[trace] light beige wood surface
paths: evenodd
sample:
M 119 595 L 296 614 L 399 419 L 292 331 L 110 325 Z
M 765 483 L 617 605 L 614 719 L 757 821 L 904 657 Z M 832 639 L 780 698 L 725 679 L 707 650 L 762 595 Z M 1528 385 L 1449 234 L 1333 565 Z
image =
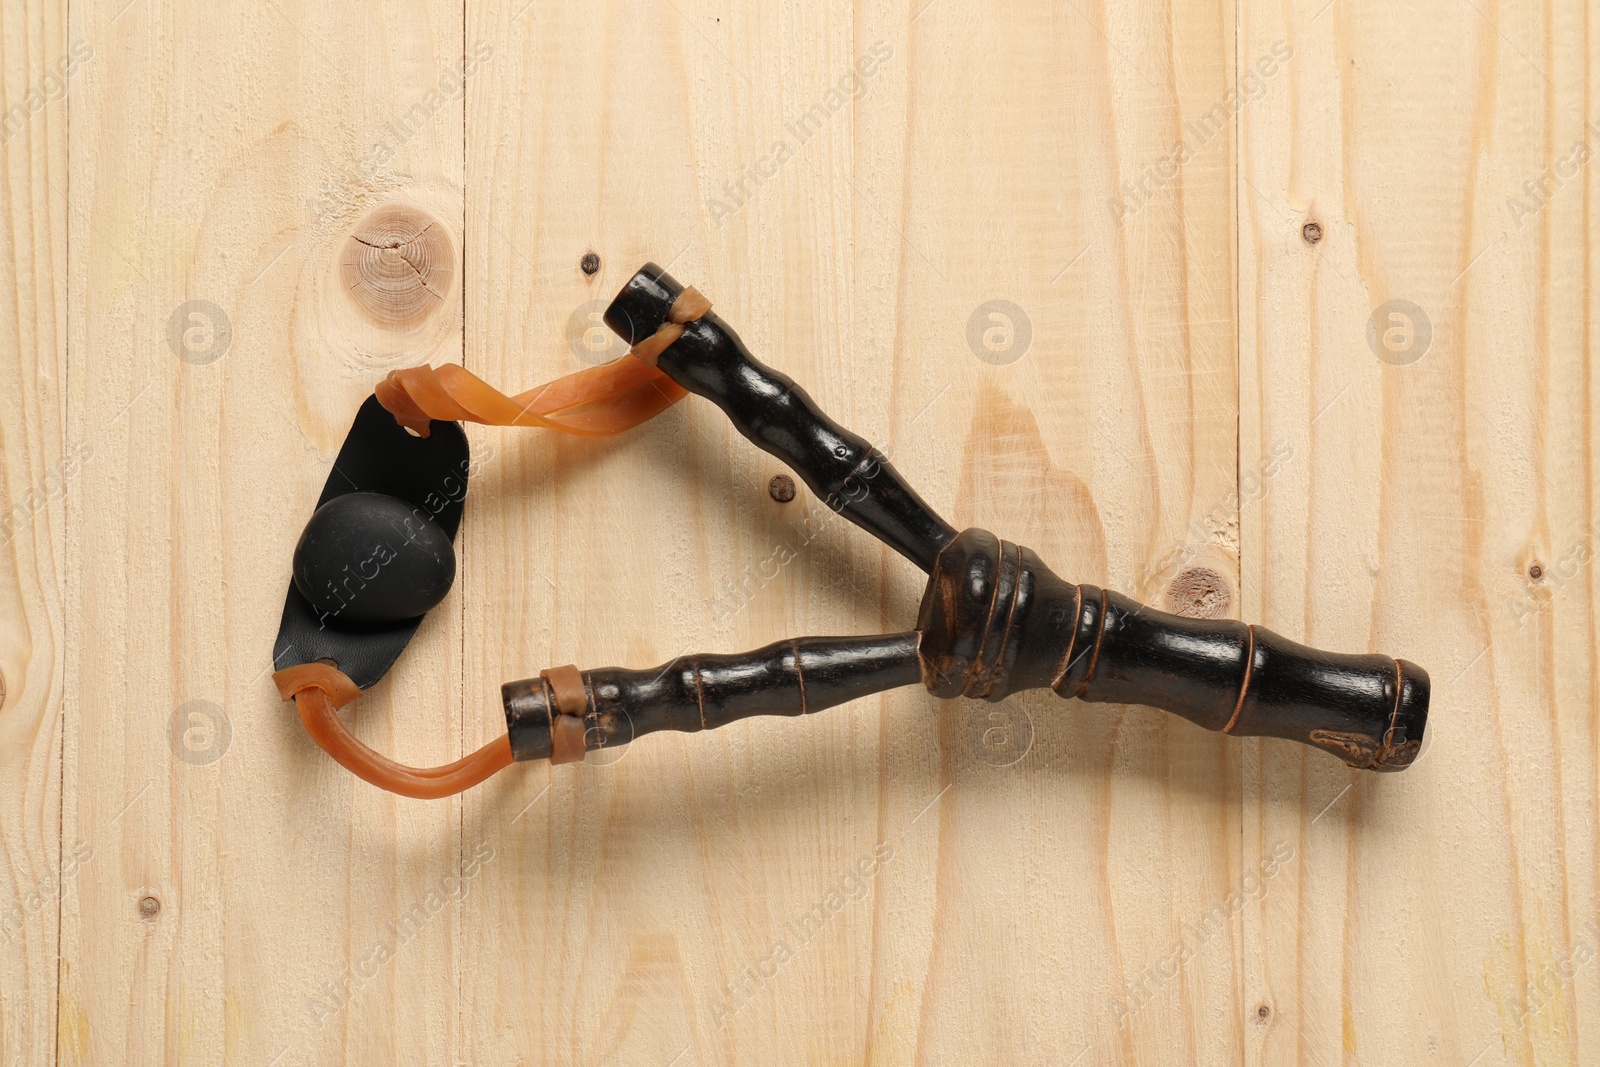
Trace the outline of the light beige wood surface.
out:
M 1587 1064 L 1600 1057 L 1600 942 L 1596 840 L 1600 764 L 1595 573 L 1596 329 L 1592 258 L 1599 231 L 1594 163 L 1578 164 L 1574 145 L 1600 149 L 1600 32 L 1587 5 L 1446 5 L 1447 10 L 1345 1 L 1328 8 L 1245 6 L 1239 33 L 1244 54 L 1287 40 L 1294 50 L 1288 93 L 1266 97 L 1244 116 L 1240 173 L 1241 463 L 1285 441 L 1294 454 L 1243 516 L 1246 611 L 1271 626 L 1321 645 L 1404 649 L 1433 674 L 1431 745 L 1413 772 L 1381 779 L 1349 772 L 1283 747 L 1255 743 L 1245 777 L 1246 864 L 1286 841 L 1298 858 L 1245 917 L 1242 981 L 1248 1007 L 1266 1003 L 1275 1013 L 1251 1028 L 1251 1062 Z M 1431 343 L 1413 363 L 1377 361 L 1362 335 L 1378 315 L 1404 348 L 1408 325 L 1430 324 Z M 1328 236 L 1312 249 L 1297 237 L 1305 220 L 1317 218 Z
M 0 147 L 7 242 L 0 473 L 7 512 L 0 580 L 0 1063 L 947 1064 L 1585 1064 L 1600 1054 L 1597 660 L 1592 163 L 1569 165 L 1576 140 L 1600 148 L 1600 32 L 1582 4 L 1150 3 L 595 4 L 420 0 L 384 5 L 26 0 L 0 18 L 4 107 L 43 101 Z M 1406 655 L 1434 676 L 1430 751 L 1405 775 L 1374 777 L 1284 742 L 1227 740 L 1152 710 L 1027 697 L 989 706 L 904 691 L 800 720 L 752 720 L 704 735 L 654 735 L 600 765 L 517 767 L 457 800 L 392 798 L 348 776 L 306 738 L 268 676 L 291 550 L 357 406 L 390 368 L 455 361 L 516 390 L 608 357 L 592 316 L 640 263 L 653 259 L 705 292 L 755 351 L 883 450 L 942 514 L 1034 547 L 1059 571 L 1169 608 L 1237 614 L 1325 648 Z M 778 505 L 765 488 L 780 467 L 695 399 L 610 442 L 473 427 L 474 471 L 455 590 L 349 720 L 369 744 L 418 765 L 451 760 L 501 731 L 498 684 L 558 664 L 648 666 L 687 651 L 741 651 L 787 635 L 897 631 L 913 623 L 921 576 L 807 493 Z M 1390 350 L 1423 315 L 1432 333 L 1419 360 Z M 45 77 L 68 57 L 60 100 Z
M 0 317 L 0 364 L 5 370 L 0 396 L 0 482 L 5 511 L 0 516 L 0 1062 L 45 1063 L 54 1057 L 60 911 L 82 872 L 71 847 L 62 855 L 61 788 L 65 642 L 64 600 L 69 561 L 65 540 L 67 506 L 83 474 L 79 464 L 66 465 L 85 442 L 67 442 L 64 380 L 69 297 L 66 280 L 68 220 L 66 110 L 56 82 L 44 85 L 44 77 L 68 51 L 64 9 L 51 3 L 18 3 L 0 9 L 0 82 L 6 114 L 0 116 L 0 220 L 8 253 L 0 258 L 0 287 L 12 295 L 7 313 Z

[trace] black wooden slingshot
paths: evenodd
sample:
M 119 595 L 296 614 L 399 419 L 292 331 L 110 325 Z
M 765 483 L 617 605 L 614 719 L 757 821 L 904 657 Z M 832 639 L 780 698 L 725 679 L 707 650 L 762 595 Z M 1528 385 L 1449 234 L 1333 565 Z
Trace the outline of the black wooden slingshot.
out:
M 555 668 L 502 687 L 508 738 L 448 767 L 419 772 L 341 748 L 334 708 L 381 678 L 415 630 L 422 612 L 443 596 L 454 574 L 453 541 L 468 476 L 466 438 L 452 421 L 425 437 L 410 436 L 374 398 L 362 408 L 299 547 L 277 647 L 280 690 L 298 700 L 308 729 L 347 767 L 390 789 L 394 769 L 412 774 L 397 791 L 419 796 L 447 795 L 515 759 L 571 762 L 659 730 L 700 731 L 756 714 L 803 715 L 919 681 L 935 696 L 998 700 L 1021 691 L 1047 687 L 1064 698 L 1153 705 L 1229 735 L 1280 737 L 1312 745 L 1362 769 L 1401 770 L 1419 753 L 1429 702 L 1429 676 L 1413 663 L 1377 654 L 1336 654 L 1312 649 L 1241 621 L 1182 618 L 1146 607 L 1114 591 L 1063 581 L 1033 552 L 982 529 L 954 530 L 911 489 L 883 455 L 824 415 L 801 387 L 753 358 L 737 335 L 694 294 L 652 263 L 631 278 L 603 316 L 610 328 L 671 383 L 715 402 L 747 439 L 790 466 L 825 503 L 929 574 L 914 630 L 885 635 L 793 638 L 741 655 L 689 655 L 647 670 Z M 418 385 L 411 392 L 423 427 L 453 411 L 482 422 L 510 422 L 516 415 L 456 396 L 457 406 Z

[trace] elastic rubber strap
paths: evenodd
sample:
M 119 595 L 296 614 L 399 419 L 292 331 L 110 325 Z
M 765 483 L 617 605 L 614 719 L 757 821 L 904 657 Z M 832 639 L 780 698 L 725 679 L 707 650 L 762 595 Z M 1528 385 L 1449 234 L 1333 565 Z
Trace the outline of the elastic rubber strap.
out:
M 345 768 L 369 783 L 397 794 L 418 799 L 437 799 L 453 795 L 480 783 L 513 762 L 509 736 L 498 738 L 454 763 L 431 768 L 415 768 L 394 762 L 371 748 L 350 733 L 336 713 L 336 709 L 354 700 L 361 692 L 349 678 L 331 664 L 319 662 L 294 666 L 272 675 L 284 700 L 293 699 L 303 726 L 317 744 Z
M 431 420 L 464 421 L 503 426 L 539 426 L 579 436 L 601 437 L 617 434 L 645 422 L 687 394 L 654 365 L 661 352 L 682 336 L 685 326 L 710 311 L 711 303 L 691 286 L 674 299 L 667 318 L 655 334 L 633 346 L 628 355 L 603 365 L 572 374 L 512 397 L 501 392 L 459 365 L 423 366 L 393 372 L 373 390 L 378 400 L 405 427 L 426 438 Z

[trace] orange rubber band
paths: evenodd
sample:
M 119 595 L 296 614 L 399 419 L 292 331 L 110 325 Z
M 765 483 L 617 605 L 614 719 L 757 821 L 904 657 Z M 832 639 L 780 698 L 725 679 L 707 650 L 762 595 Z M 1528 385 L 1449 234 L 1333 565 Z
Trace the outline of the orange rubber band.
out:
M 551 720 L 552 751 L 549 760 L 552 765 L 558 765 L 583 761 L 586 754 L 586 727 L 583 719 L 565 715 L 556 715 Z
M 654 366 L 659 354 L 682 336 L 686 325 L 710 311 L 711 302 L 691 286 L 680 292 L 659 330 L 618 360 L 566 376 L 515 396 L 507 396 L 457 364 L 396 370 L 374 388 L 374 395 L 401 425 L 426 438 L 435 419 L 505 426 L 540 426 L 580 436 L 612 436 L 648 420 L 687 394 L 685 390 Z M 446 798 L 477 784 L 514 762 L 508 735 L 453 763 L 433 768 L 414 768 L 388 759 L 351 734 L 335 711 L 360 695 L 359 687 L 329 662 L 291 666 L 272 675 L 284 700 L 294 699 L 302 724 L 314 741 L 340 764 L 365 781 L 400 795 L 421 799 Z M 551 721 L 556 763 L 582 760 L 584 751 L 584 724 L 581 711 L 555 715 Z M 573 677 L 561 676 L 563 704 L 574 703 Z
M 457 364 L 396 370 L 373 389 L 378 401 L 405 427 L 426 438 L 432 420 L 463 421 L 502 426 L 538 426 L 581 436 L 608 437 L 643 423 L 686 395 L 682 388 L 654 366 L 661 352 L 682 336 L 686 325 L 710 311 L 711 302 L 691 286 L 676 297 L 666 320 L 654 335 L 635 345 L 627 355 L 607 364 L 571 374 L 514 396 L 504 394 Z
M 283 699 L 293 699 L 303 726 L 317 744 L 345 768 L 371 784 L 397 794 L 418 799 L 436 799 L 451 796 L 483 781 L 513 763 L 509 735 L 494 740 L 459 761 L 432 768 L 415 768 L 390 760 L 353 736 L 335 712 L 360 694 L 360 689 L 333 665 L 320 662 L 293 666 L 272 675 Z

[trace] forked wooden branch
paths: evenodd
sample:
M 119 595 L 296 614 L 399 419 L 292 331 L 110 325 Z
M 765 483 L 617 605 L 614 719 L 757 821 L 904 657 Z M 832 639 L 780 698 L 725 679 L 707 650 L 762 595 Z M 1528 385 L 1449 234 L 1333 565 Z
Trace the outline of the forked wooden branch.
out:
M 804 714 L 919 680 L 934 696 L 997 700 L 1039 687 L 1087 701 L 1145 704 L 1178 714 L 1206 728 L 1240 736 L 1272 736 L 1311 744 L 1359 768 L 1394 771 L 1410 765 L 1419 751 L 1428 708 L 1429 676 L 1414 664 L 1383 655 L 1342 655 L 1308 648 L 1263 628 L 1231 620 L 1195 620 L 1148 608 L 1118 593 L 1063 581 L 1033 552 L 979 528 L 958 533 L 918 496 L 880 452 L 824 415 L 800 386 L 752 358 L 741 339 L 713 312 L 690 323 L 654 364 L 678 385 L 717 404 L 747 439 L 789 465 L 830 507 L 930 573 L 914 632 L 876 637 L 808 638 L 783 642 L 740 656 L 687 656 L 648 670 L 603 669 L 583 672 L 583 705 L 570 710 L 583 720 L 586 749 L 605 749 L 657 729 L 702 730 L 754 714 Z M 605 314 L 607 324 L 629 343 L 654 335 L 683 287 L 663 271 L 649 264 L 632 278 Z M 502 687 L 514 754 L 519 760 L 549 757 L 552 722 L 561 716 L 547 679 L 539 676 Z

